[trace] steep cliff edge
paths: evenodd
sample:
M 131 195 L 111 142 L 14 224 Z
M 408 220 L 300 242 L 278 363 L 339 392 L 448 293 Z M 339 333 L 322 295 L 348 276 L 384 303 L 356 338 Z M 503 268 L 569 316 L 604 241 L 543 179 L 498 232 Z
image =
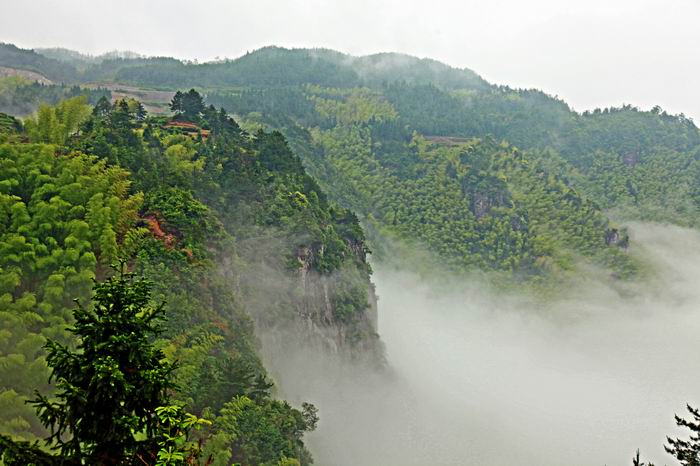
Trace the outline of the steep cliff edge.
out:
M 173 376 L 180 389 L 178 396 L 191 412 L 211 418 L 217 442 L 211 442 L 211 455 L 243 464 L 277 464 L 282 457 L 295 458 L 305 465 L 312 461 L 301 440 L 304 433 L 315 425 L 313 408 L 303 405 L 298 409 L 274 397 L 273 386 L 261 358 L 262 334 L 280 333 L 282 344 L 307 345 L 353 358 L 359 355 L 381 361 L 382 351 L 375 329 L 376 306 L 363 233 L 355 214 L 329 201 L 279 133 L 246 133 L 222 110 L 204 107 L 198 94 L 191 90 L 185 111 L 177 111 L 175 119 L 148 117 L 139 102 L 102 100 L 91 109 L 82 98 L 68 100 L 56 108 L 45 107 L 37 119 L 25 121 L 24 127 L 5 115 L 0 130 L 0 201 L 3 228 L 0 232 L 0 322 L 4 332 L 0 343 L 0 432 L 31 440 L 46 435 L 26 401 L 36 388 L 47 394 L 51 392 L 42 346 L 48 336 L 70 342 L 70 309 L 76 296 L 88 306 L 92 279 L 109 274 L 109 264 L 120 261 L 152 282 L 154 301 L 165 301 L 167 324 L 157 343 L 167 360 L 178 363 Z M 243 409 L 235 418 L 229 414 Z

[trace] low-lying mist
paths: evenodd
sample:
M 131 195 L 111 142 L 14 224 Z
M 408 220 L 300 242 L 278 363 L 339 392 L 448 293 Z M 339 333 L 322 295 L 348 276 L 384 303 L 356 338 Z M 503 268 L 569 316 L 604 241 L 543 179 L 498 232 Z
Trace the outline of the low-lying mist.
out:
M 630 284 L 621 292 L 601 282 L 583 282 L 565 291 L 565 296 L 545 308 L 524 297 L 494 293 L 476 282 L 435 287 L 415 275 L 374 264 L 379 306 L 379 332 L 386 346 L 388 369 L 381 373 L 346 363 L 312 349 L 280 350 L 272 335 L 262 335 L 264 356 L 285 397 L 293 401 L 311 401 L 320 409 L 320 428 L 308 438 L 318 466 L 466 465 L 493 466 L 627 465 L 638 447 L 644 458 L 659 465 L 675 463 L 663 450 L 666 435 L 686 434 L 675 429 L 673 413 L 683 414 L 686 402 L 700 402 L 700 239 L 698 232 L 669 226 L 634 224 L 630 225 L 636 251 L 654 265 L 655 275 L 644 283 Z

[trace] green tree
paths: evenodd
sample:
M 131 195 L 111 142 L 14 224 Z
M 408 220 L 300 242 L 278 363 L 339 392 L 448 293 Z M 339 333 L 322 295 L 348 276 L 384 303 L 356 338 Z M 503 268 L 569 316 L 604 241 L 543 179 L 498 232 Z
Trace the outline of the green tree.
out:
M 174 113 L 178 114 L 182 113 L 183 109 L 183 94 L 181 91 L 177 91 L 174 95 L 172 99 L 170 104 L 170 108 Z
M 25 123 L 26 130 L 31 140 L 35 142 L 40 142 L 58 144 L 64 144 L 68 138 L 77 132 L 83 122 L 87 120 L 91 113 L 90 107 L 85 96 L 80 96 L 65 100 L 54 106 L 41 105 L 35 118 L 28 119 Z
M 106 281 L 95 285 L 93 310 L 88 310 L 79 305 L 74 311 L 75 326 L 72 331 L 81 339 L 76 352 L 52 340 L 47 343 L 48 354 L 47 360 L 57 387 L 56 402 L 40 394 L 34 402 L 39 410 L 40 419 L 52 431 L 48 441 L 60 449 L 61 457 L 86 457 L 99 464 L 119 464 L 128 456 L 155 450 L 153 440 L 158 428 L 156 408 L 169 404 L 168 390 L 174 388 L 169 378 L 174 365 L 162 362 L 164 356 L 150 344 L 150 337 L 160 332 L 158 322 L 163 316 L 163 304 L 150 308 L 150 286 L 143 280 L 135 280 L 127 274 L 121 273 Z M 135 434 L 145 432 L 148 440 L 137 440 Z
M 182 94 L 181 105 L 181 111 L 185 119 L 193 121 L 197 121 L 202 113 L 204 112 L 205 108 L 201 95 L 194 89 L 190 89 L 186 94 Z
M 305 432 L 314 430 L 318 422 L 317 411 L 313 405 L 304 403 L 301 411 L 294 410 L 285 402 L 269 399 L 259 404 L 244 396 L 240 396 L 225 404 L 215 422 L 218 433 L 211 439 L 215 443 L 219 442 L 231 446 L 231 455 L 228 459 L 217 457 L 215 464 L 230 464 L 231 459 L 235 464 L 246 466 L 258 465 L 271 466 L 281 463 L 289 464 L 290 459 L 296 459 L 301 464 L 311 464 L 311 458 L 302 441 Z
M 0 458 L 8 465 L 30 464 L 86 464 L 115 465 L 128 464 L 173 465 L 185 464 L 197 456 L 198 448 L 186 442 L 190 429 L 205 422 L 171 404 L 169 392 L 175 388 L 170 376 L 175 365 L 164 361 L 164 354 L 151 344 L 152 337 L 160 332 L 159 324 L 164 312 L 164 304 L 151 307 L 150 283 L 123 271 L 123 267 L 114 277 L 95 285 L 92 310 L 79 305 L 74 311 L 75 325 L 71 331 L 80 339 L 75 351 L 50 339 L 46 345 L 48 352 L 47 361 L 52 370 L 51 378 L 55 380 L 57 391 L 54 399 L 38 394 L 33 402 L 43 423 L 51 432 L 46 444 L 60 453 L 54 457 L 42 455 L 35 445 L 11 442 L 7 437 L 0 438 Z
M 700 466 L 700 411 L 687 404 L 687 409 L 692 416 L 692 420 L 688 420 L 676 415 L 675 420 L 678 426 L 690 429 L 692 432 L 688 440 L 667 438 L 668 444 L 664 449 L 676 458 L 684 466 Z
M 640 452 L 638 448 L 635 456 L 634 456 L 632 460 L 633 462 L 633 466 L 654 466 L 654 464 L 652 463 L 645 463 L 641 461 L 640 456 Z

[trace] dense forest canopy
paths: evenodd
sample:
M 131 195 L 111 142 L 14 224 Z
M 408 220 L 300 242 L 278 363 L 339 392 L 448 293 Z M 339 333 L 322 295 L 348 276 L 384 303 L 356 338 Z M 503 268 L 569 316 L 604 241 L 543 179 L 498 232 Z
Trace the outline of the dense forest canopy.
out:
M 200 87 L 207 103 L 226 107 L 238 115 L 247 128 L 264 127 L 282 131 L 309 171 L 333 199 L 357 212 L 373 232 L 403 240 L 419 241 L 456 269 L 504 270 L 524 279 L 550 277 L 573 270 L 580 261 L 596 263 L 617 277 L 632 276 L 639 267 L 625 252 L 630 245 L 624 229 L 611 220 L 637 219 L 669 221 L 691 227 L 698 223 L 700 196 L 698 192 L 700 132 L 693 122 L 682 115 L 669 115 L 657 107 L 646 112 L 629 106 L 576 114 L 562 101 L 536 90 L 523 90 L 489 84 L 470 70 L 452 68 L 436 61 L 389 53 L 355 57 L 326 49 L 290 49 L 267 46 L 236 59 L 199 64 L 167 58 L 125 57 L 105 58 L 77 69 L 70 53 L 47 53 L 61 64 L 74 68 L 73 82 L 111 80 L 145 88 L 173 89 L 194 84 Z M 34 101 L 50 101 L 53 95 L 73 96 L 82 92 L 77 88 L 6 83 L 4 93 L 0 85 L 0 112 L 11 108 L 13 100 L 26 101 L 25 95 L 36 95 Z M 36 52 L 5 47 L 13 52 L 0 65 L 15 66 L 31 63 L 31 70 L 51 69 L 55 61 Z M 176 97 L 174 110 L 186 119 L 193 119 L 186 98 Z M 84 91 L 93 104 L 100 94 L 100 88 Z M 672 175 L 677 182 L 671 185 L 663 181 Z M 383 251 L 373 234 L 376 252 Z
M 655 108 L 645 111 L 629 106 L 576 113 L 564 102 L 540 91 L 492 85 L 470 70 L 453 68 L 433 60 L 388 53 L 357 57 L 330 50 L 265 47 L 235 59 L 198 64 L 170 58 L 120 54 L 91 57 L 60 49 L 26 50 L 0 43 L 0 66 L 20 73 L 0 79 L 0 363 L 0 447 L 13 452 L 13 439 L 30 442 L 48 435 L 61 416 L 39 416 L 28 402 L 40 391 L 39 406 L 50 412 L 56 385 L 49 382 L 50 371 L 66 374 L 63 387 L 86 382 L 61 370 L 58 354 L 85 342 L 72 299 L 100 308 L 102 290 L 118 281 L 110 266 L 117 262 L 144 279 L 139 307 L 163 304 L 163 326 L 148 339 L 145 353 L 161 355 L 169 382 L 156 390 L 184 416 L 185 410 L 208 426 L 183 440 L 215 464 L 306 465 L 313 461 L 302 437 L 318 422 L 313 405 L 294 406 L 279 399 L 260 357 L 256 329 L 292 328 L 326 350 L 384 363 L 376 329 L 375 299 L 367 256 L 372 246 L 377 261 L 415 248 L 440 266 L 461 273 L 481 272 L 498 283 L 551 290 L 585 271 L 614 284 L 643 274 L 645 265 L 623 225 L 628 219 L 666 222 L 697 228 L 700 224 L 700 132 L 691 119 Z M 140 447 L 135 439 L 151 426 L 156 407 L 149 405 L 147 414 L 122 433 L 129 456 Z M 168 99 L 169 114 L 153 115 L 132 95 L 137 91 Z M 70 427 L 51 440 L 72 457 L 94 454 L 62 439 L 79 431 Z M 683 462 L 697 449 L 692 441 L 670 440 L 669 451 Z M 678 425 L 696 430 L 696 424 L 679 418 Z M 156 451 L 155 435 L 147 451 Z
M 0 113 L 0 201 L 4 213 L 0 233 L 0 290 L 2 331 L 0 341 L 0 433 L 30 441 L 47 434 L 29 404 L 35 390 L 50 396 L 49 366 L 63 375 L 64 365 L 43 350 L 48 340 L 60 353 L 77 342 L 68 327 L 77 323 L 71 308 L 75 297 L 89 307 L 94 280 L 112 276 L 109 265 L 120 261 L 153 284 L 141 306 L 162 300 L 165 321 L 155 345 L 169 365 L 174 401 L 209 422 L 203 456 L 217 458 L 213 464 L 310 464 L 311 458 L 302 441 L 303 433 L 315 426 L 315 409 L 309 405 L 300 410 L 272 397 L 272 386 L 258 356 L 252 325 L 283 326 L 296 322 L 300 313 L 321 331 L 326 328 L 349 351 L 360 346 L 371 353 L 377 336 L 365 314 L 372 299 L 364 236 L 354 214 L 329 201 L 278 132 L 248 134 L 222 109 L 203 106 L 201 97 L 192 89 L 180 115 L 174 119 L 148 116 L 138 101 L 100 99 L 93 108 L 83 95 L 59 102 L 56 106 L 42 105 L 36 115 L 22 122 Z M 277 297 L 274 302 L 264 301 L 271 288 L 257 277 L 274 274 Z M 94 454 L 73 445 L 63 452 L 72 457 Z M 50 423 L 62 429 L 66 421 L 55 412 Z M 65 432 L 53 438 L 64 446 Z M 78 437 L 82 431 L 74 425 L 69 431 Z M 133 433 L 137 438 L 142 424 L 134 424 Z M 312 286 L 326 292 L 316 298 Z M 52 405 L 48 398 L 42 400 L 45 409 Z

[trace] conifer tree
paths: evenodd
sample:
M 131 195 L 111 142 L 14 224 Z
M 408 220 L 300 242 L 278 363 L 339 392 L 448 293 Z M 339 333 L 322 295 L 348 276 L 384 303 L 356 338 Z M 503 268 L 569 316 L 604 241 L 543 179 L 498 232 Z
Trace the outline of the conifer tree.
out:
M 188 120 L 195 121 L 199 119 L 201 114 L 204 112 L 205 108 L 201 95 L 194 89 L 190 89 L 187 93 L 183 94 L 182 101 L 182 110 L 184 117 Z
M 667 438 L 668 444 L 665 448 L 665 450 L 679 460 L 680 464 L 684 466 L 700 466 L 700 411 L 687 404 L 687 409 L 692 416 L 692 420 L 687 420 L 676 415 L 675 418 L 676 424 L 681 427 L 685 427 L 691 430 L 692 432 L 688 440 Z
M 178 114 L 182 113 L 183 109 L 182 104 L 183 98 L 183 94 L 181 91 L 177 91 L 173 97 L 170 104 L 170 108 L 174 113 Z
M 52 398 L 38 394 L 33 402 L 43 425 L 51 431 L 46 445 L 59 452 L 54 456 L 42 452 L 37 445 L 14 441 L 0 435 L 0 463 L 10 466 L 31 464 L 42 465 L 67 465 L 78 464 L 111 465 L 141 464 L 152 465 L 183 465 L 198 456 L 199 447 L 187 444 L 189 429 L 206 422 L 184 412 L 182 408 L 171 403 L 170 392 L 176 388 L 170 377 L 175 365 L 164 361 L 164 354 L 152 345 L 151 338 L 160 332 L 159 324 L 164 312 L 163 304 L 154 307 L 150 305 L 151 295 L 149 283 L 123 271 L 123 267 L 115 276 L 95 285 L 92 309 L 79 306 L 74 310 L 75 325 L 71 330 L 79 339 L 77 351 L 51 340 L 47 343 L 47 360 L 57 392 Z

